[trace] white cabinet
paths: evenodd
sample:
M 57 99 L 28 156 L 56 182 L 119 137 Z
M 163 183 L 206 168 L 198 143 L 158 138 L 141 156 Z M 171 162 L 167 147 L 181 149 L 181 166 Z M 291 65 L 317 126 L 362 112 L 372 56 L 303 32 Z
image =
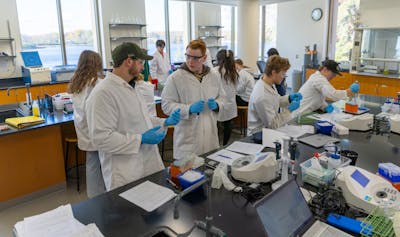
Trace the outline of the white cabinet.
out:
M 9 22 L 7 20 L 8 32 L 8 36 L 6 37 L 1 37 L 0 35 L 0 60 L 13 60 L 13 65 L 14 63 L 14 58 L 16 57 L 15 52 L 15 41 L 13 37 L 12 39 Z

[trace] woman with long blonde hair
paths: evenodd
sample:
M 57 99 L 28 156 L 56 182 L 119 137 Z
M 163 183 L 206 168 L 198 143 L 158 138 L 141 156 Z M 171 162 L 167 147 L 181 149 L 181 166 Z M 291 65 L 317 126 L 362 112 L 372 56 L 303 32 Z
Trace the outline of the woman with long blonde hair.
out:
M 68 92 L 73 94 L 74 122 L 76 132 L 78 140 L 78 146 L 80 150 L 86 151 L 86 176 L 87 194 L 89 198 L 93 197 L 105 192 L 105 186 L 102 174 L 98 152 L 91 142 L 88 129 L 88 123 L 86 113 L 86 102 L 94 87 L 102 80 L 98 80 L 102 78 L 102 60 L 99 54 L 93 51 L 88 50 L 84 50 L 79 57 L 77 68 L 68 86 Z

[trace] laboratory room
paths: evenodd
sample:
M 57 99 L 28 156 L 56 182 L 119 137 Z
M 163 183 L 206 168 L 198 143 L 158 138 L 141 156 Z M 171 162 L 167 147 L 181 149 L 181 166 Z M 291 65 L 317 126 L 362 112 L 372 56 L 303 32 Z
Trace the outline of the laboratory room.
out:
M 295 237 L 336 236 L 391 237 L 400 236 L 400 11 L 399 0 L 77 0 L 0 0 L 0 237 L 127 237 L 179 236 L 208 237 Z

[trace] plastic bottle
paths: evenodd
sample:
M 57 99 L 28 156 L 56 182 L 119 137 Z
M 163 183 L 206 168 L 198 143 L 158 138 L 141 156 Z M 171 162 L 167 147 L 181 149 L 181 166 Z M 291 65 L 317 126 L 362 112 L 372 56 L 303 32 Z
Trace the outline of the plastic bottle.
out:
M 341 158 L 339 154 L 334 153 L 332 154 L 331 154 L 329 159 L 328 160 L 328 168 L 330 169 L 334 169 L 338 168 L 341 164 L 341 159 L 339 158 Z
M 38 117 L 40 116 L 40 112 L 38 102 L 36 101 L 34 101 L 32 107 L 32 112 L 33 116 Z

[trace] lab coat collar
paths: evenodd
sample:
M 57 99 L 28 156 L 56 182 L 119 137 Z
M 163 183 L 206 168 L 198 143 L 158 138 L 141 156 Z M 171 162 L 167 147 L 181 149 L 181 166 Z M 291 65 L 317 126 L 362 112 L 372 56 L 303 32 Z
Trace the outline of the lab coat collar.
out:
M 115 74 L 111 72 L 108 72 L 106 77 L 108 81 L 109 80 L 110 80 L 119 85 L 133 89 L 134 88 L 130 85 L 123 79 Z
M 275 94 L 279 95 L 276 88 L 275 84 L 272 84 L 272 86 L 268 84 L 268 83 L 261 79 L 260 79 L 264 86 L 265 90 L 267 90 L 273 93 L 274 94 Z

